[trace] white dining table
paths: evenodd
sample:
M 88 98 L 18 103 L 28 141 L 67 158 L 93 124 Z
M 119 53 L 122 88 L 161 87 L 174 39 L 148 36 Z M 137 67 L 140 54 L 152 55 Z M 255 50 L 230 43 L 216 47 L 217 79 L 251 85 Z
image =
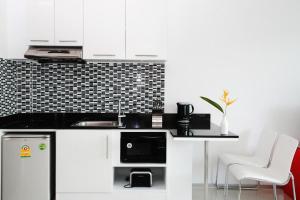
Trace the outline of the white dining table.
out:
M 209 187 L 208 180 L 209 168 L 208 164 L 209 160 L 209 143 L 212 142 L 234 142 L 239 140 L 239 136 L 230 132 L 227 135 L 221 134 L 221 128 L 215 124 L 211 123 L 210 125 L 210 129 L 190 129 L 189 134 L 182 135 L 178 134 L 177 130 L 176 129 L 170 130 L 174 140 L 177 141 L 193 142 L 200 143 L 198 142 L 204 143 L 204 194 L 205 200 L 209 199 L 208 198 L 208 185 Z

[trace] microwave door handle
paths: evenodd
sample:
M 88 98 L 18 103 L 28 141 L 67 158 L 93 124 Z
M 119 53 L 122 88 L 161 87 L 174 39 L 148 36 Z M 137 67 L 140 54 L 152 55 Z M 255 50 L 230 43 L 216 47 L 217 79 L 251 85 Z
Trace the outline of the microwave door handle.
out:
M 163 137 L 159 136 L 141 136 L 140 140 L 141 139 L 163 139 Z

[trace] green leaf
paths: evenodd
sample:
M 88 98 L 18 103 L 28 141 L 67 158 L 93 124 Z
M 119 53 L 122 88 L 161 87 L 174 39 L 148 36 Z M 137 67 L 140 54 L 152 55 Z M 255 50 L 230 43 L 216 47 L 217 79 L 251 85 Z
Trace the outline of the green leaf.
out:
M 212 100 L 206 97 L 201 96 L 200 98 L 202 98 L 202 99 L 210 104 L 216 108 L 223 113 L 224 113 L 223 109 L 222 108 L 219 104 Z

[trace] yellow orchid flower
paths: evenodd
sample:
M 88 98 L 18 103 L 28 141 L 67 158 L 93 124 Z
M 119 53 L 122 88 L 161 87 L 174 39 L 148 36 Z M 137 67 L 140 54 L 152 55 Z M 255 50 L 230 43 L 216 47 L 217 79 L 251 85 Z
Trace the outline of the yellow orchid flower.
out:
M 228 90 L 225 89 L 223 92 L 223 95 L 225 99 L 227 98 L 229 94 Z
M 237 99 L 230 100 L 228 97 L 228 101 L 226 103 L 227 106 L 229 106 L 234 103 Z
M 228 101 L 228 97 L 229 93 L 228 90 L 224 90 L 223 92 L 223 96 L 219 99 L 222 101 L 223 101 L 226 105 Z
M 226 114 L 227 107 L 234 103 L 237 99 L 235 99 L 231 100 L 229 97 L 229 91 L 224 89 L 223 94 L 220 98 L 220 100 L 226 105 L 223 107 L 219 104 L 212 100 L 206 97 L 201 96 L 200 98 L 202 98 L 202 99 L 210 104 L 216 108 L 223 113 Z
M 223 95 L 221 98 L 220 96 L 220 100 L 226 104 L 226 99 L 224 99 Z

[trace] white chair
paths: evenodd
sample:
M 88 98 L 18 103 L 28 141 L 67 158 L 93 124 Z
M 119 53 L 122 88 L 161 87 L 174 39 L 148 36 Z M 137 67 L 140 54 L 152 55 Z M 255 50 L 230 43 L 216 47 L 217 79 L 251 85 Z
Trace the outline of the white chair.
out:
M 260 139 L 255 152 L 253 155 L 249 155 L 227 154 L 222 154 L 218 159 L 217 168 L 216 181 L 216 185 L 218 188 L 218 180 L 219 168 L 220 162 L 224 163 L 225 167 L 225 180 L 228 179 L 228 170 L 231 165 L 236 164 L 240 164 L 253 166 L 262 167 L 267 167 L 270 161 L 272 151 L 277 138 L 277 133 L 273 131 L 265 131 L 260 137 Z M 226 190 L 224 186 L 224 195 Z
M 287 184 L 290 178 L 292 179 L 294 200 L 296 200 L 294 177 L 290 171 L 291 166 L 295 152 L 298 146 L 298 141 L 290 136 L 284 135 L 280 135 L 275 145 L 274 150 L 271 161 L 269 167 L 265 168 L 260 167 L 250 166 L 235 164 L 230 167 L 230 171 L 233 175 L 239 182 L 239 200 L 241 195 L 241 181 L 245 179 L 272 183 L 273 185 L 274 199 L 277 200 L 276 185 L 283 185 Z M 226 186 L 227 190 L 228 180 L 226 180 Z M 227 199 L 228 190 L 226 191 L 226 199 Z

